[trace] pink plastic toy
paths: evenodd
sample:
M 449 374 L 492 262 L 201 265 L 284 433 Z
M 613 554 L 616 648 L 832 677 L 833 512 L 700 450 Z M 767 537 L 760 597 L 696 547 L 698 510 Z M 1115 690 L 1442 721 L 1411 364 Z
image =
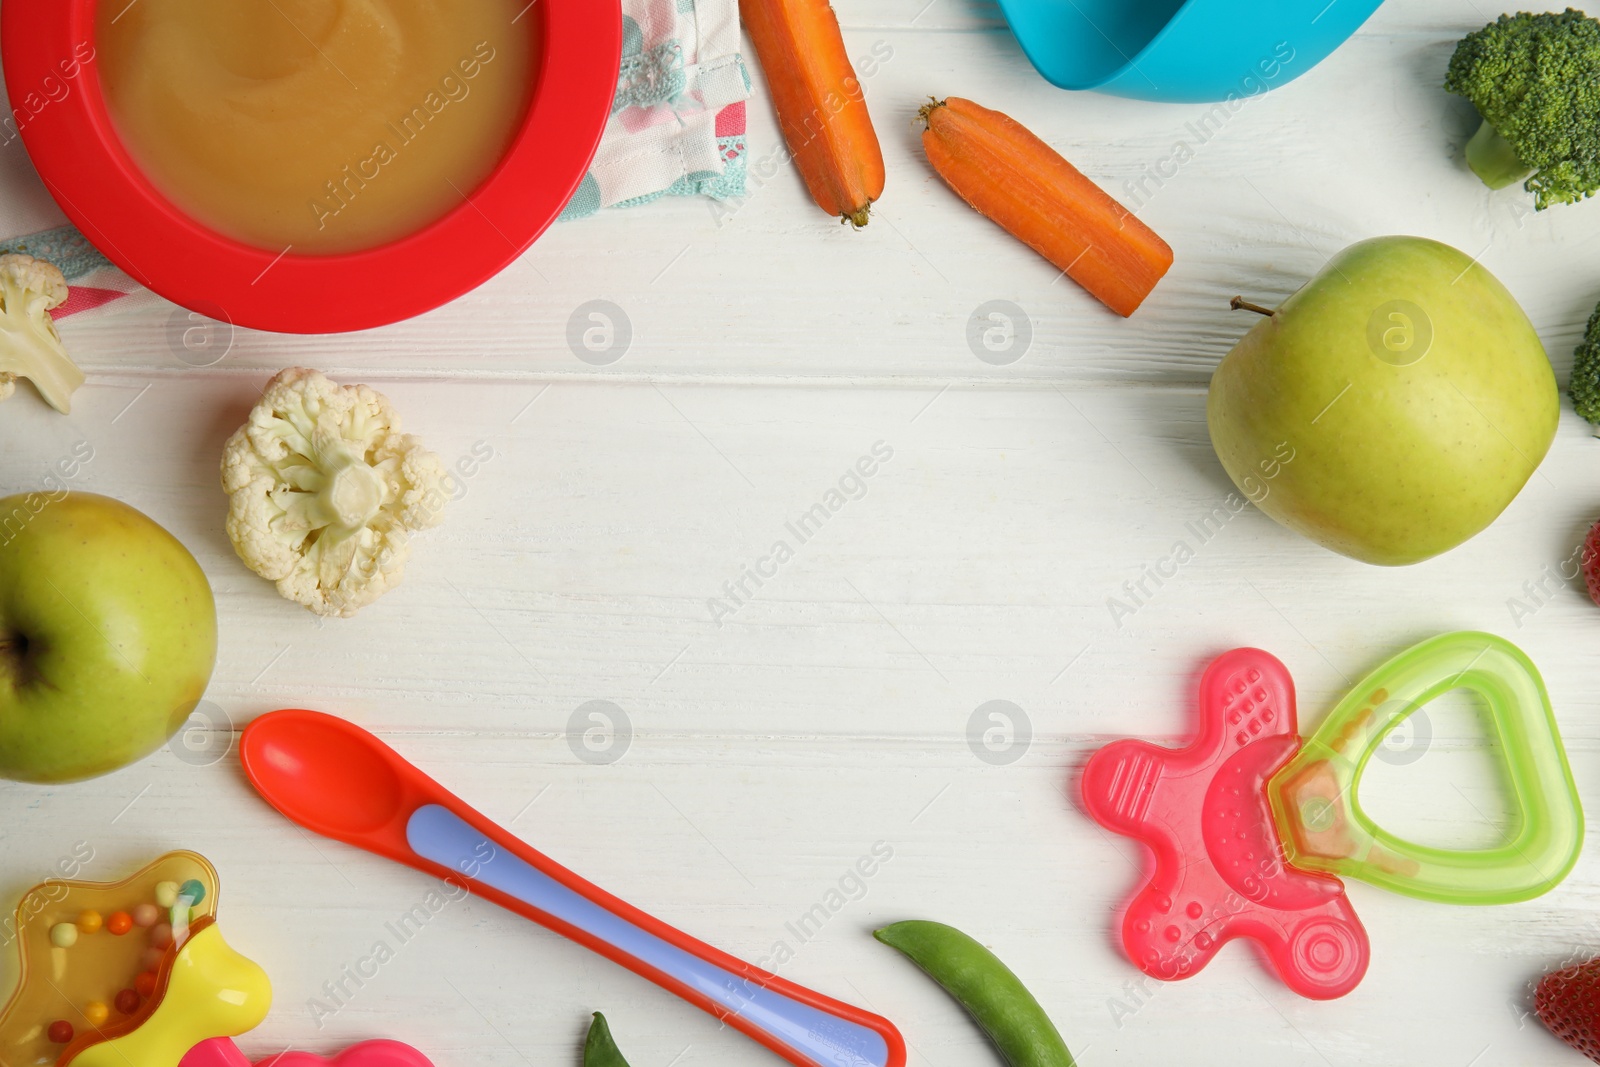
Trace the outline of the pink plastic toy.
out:
M 1122 940 L 1133 962 L 1152 977 L 1169 980 L 1187 977 L 1202 968 L 1227 941 L 1244 936 L 1259 943 L 1284 982 L 1305 997 L 1328 1000 L 1353 990 L 1364 974 L 1369 960 L 1369 942 L 1339 879 L 1288 868 L 1265 791 L 1267 780 L 1300 748 L 1293 681 L 1283 664 L 1265 651 L 1246 648 L 1224 653 L 1207 668 L 1200 685 L 1199 734 L 1190 747 L 1174 750 L 1135 740 L 1116 741 L 1097 752 L 1085 769 L 1081 791 L 1090 814 L 1105 827 L 1144 842 L 1154 854 L 1154 870 L 1127 906 Z
M 257 1062 L 256 1067 L 433 1067 L 430 1061 L 414 1048 L 397 1042 L 379 1040 L 359 1043 L 330 1059 L 304 1052 L 286 1052 Z M 231 1041 L 226 1039 L 212 1039 L 192 1048 L 181 1062 L 180 1067 L 250 1067 L 249 1062 Z
M 1461 632 L 1435 636 L 1395 655 L 1353 686 L 1308 740 L 1299 738 L 1292 680 L 1281 662 L 1259 649 L 1236 649 L 1217 658 L 1201 678 L 1198 738 L 1180 751 L 1127 739 L 1106 746 L 1089 761 L 1081 781 L 1085 807 L 1101 825 L 1144 842 L 1154 855 L 1154 870 L 1127 906 L 1122 942 L 1136 965 L 1155 978 L 1176 979 L 1196 973 L 1229 940 L 1242 937 L 1258 942 L 1283 981 L 1303 996 L 1320 999 L 1342 996 L 1360 981 L 1369 963 L 1369 942 L 1337 875 L 1422 899 L 1453 904 L 1500 904 L 1532 899 L 1558 884 L 1575 864 L 1583 842 L 1583 814 L 1547 693 L 1535 666 L 1517 647 L 1491 633 Z M 1379 826 L 1361 806 L 1358 780 L 1388 734 L 1426 703 L 1458 687 L 1477 694 L 1519 817 L 1515 827 L 1496 847 L 1454 851 L 1409 841 Z

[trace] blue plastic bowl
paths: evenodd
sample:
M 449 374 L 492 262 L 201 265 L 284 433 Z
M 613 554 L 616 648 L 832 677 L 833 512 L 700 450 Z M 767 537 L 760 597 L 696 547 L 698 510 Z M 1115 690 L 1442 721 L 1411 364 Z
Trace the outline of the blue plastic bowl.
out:
M 1256 95 L 1303 75 L 1337 48 L 1379 7 L 1383 0 L 998 0 L 1027 57 L 1046 79 L 1063 89 L 1094 90 L 1132 98 L 1172 102 L 1211 102 Z

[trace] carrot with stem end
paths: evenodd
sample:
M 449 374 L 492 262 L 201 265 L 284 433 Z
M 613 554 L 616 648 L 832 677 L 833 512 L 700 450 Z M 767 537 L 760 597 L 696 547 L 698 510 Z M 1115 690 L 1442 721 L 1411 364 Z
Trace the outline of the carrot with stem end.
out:
M 919 110 L 926 126 L 921 139 L 932 167 L 970 206 L 1034 249 L 1117 314 L 1128 317 L 1137 309 L 1174 262 L 1172 251 L 1165 241 L 1038 137 L 1010 117 L 961 98 L 935 99 Z
M 822 209 L 860 228 L 868 223 L 870 205 L 881 197 L 886 177 L 881 149 L 865 103 L 863 88 L 854 73 L 835 14 L 827 0 L 740 0 L 740 13 L 749 38 L 765 72 L 785 142 L 813 198 Z

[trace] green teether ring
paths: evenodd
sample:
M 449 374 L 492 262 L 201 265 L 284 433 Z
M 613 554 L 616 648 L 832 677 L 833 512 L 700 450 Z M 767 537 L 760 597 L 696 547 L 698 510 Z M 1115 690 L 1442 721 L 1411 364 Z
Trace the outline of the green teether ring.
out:
M 1544 685 L 1533 663 L 1513 644 L 1487 633 L 1457 632 L 1426 640 L 1385 662 L 1351 691 L 1290 762 L 1271 778 L 1267 792 L 1291 865 L 1352 878 L 1419 898 L 1457 904 L 1505 904 L 1547 893 L 1566 876 L 1578 857 L 1584 832 L 1581 806 Z M 1386 735 L 1422 706 L 1458 686 L 1481 696 L 1520 818 L 1510 840 L 1487 850 L 1449 850 L 1410 843 L 1378 827 L 1361 808 L 1356 790 L 1361 774 Z

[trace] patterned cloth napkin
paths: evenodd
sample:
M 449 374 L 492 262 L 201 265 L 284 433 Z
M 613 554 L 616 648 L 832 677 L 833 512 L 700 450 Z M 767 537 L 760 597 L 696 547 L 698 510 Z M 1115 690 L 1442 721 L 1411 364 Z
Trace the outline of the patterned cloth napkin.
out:
M 592 166 L 562 217 L 575 218 L 592 214 L 601 208 L 642 204 L 666 195 L 705 195 L 719 200 L 743 196 L 745 178 L 745 100 L 750 94 L 750 80 L 741 57 L 737 0 L 622 0 L 624 37 L 619 84 L 610 119 Z
M 593 163 L 561 219 L 591 215 L 601 208 L 637 205 L 668 195 L 703 195 L 718 199 L 740 198 L 745 188 L 745 108 L 751 84 L 741 57 L 737 0 L 622 0 L 624 31 L 623 59 L 612 113 Z M 28 159 L 16 127 L 26 122 L 27 109 L 13 110 L 0 83 L 0 114 L 13 117 L 0 128 L 0 252 L 24 252 L 50 260 L 62 270 L 69 284 L 68 302 L 51 314 L 56 318 L 103 308 L 122 308 L 149 297 L 146 290 L 110 263 L 72 227 L 46 191 Z

